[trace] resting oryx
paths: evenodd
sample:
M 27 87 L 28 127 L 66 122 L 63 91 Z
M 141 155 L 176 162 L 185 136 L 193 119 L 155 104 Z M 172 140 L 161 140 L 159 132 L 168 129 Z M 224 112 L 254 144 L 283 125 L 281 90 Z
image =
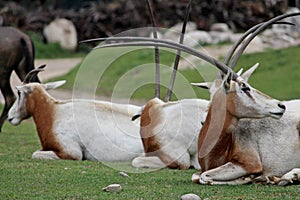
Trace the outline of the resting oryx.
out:
M 7 118 L 7 115 L 9 110 L 13 104 L 15 97 L 10 85 L 10 78 L 12 71 L 15 71 L 19 78 L 23 81 L 27 73 L 33 69 L 34 69 L 34 46 L 29 36 L 17 29 L 13 27 L 4 27 L 0 26 L 0 80 L 0 89 L 4 97 L 5 105 L 0 118 L 0 131 L 1 133 L 1 128 L 4 122 Z M 39 82 L 38 77 L 34 77 L 32 81 L 35 82 Z
M 252 175 L 282 176 L 280 184 L 284 184 L 300 177 L 299 169 L 294 167 L 299 167 L 299 126 L 299 101 L 297 100 L 286 102 L 286 106 L 279 102 L 259 92 L 250 86 L 247 82 L 248 76 L 241 77 L 235 73 L 225 64 L 219 62 L 213 58 L 204 55 L 194 49 L 169 41 L 165 41 L 157 39 L 139 38 L 122 38 L 130 42 L 114 44 L 103 45 L 99 47 L 134 46 L 160 46 L 184 51 L 216 65 L 223 73 L 229 75 L 224 80 L 218 79 L 214 82 L 212 92 L 212 101 L 209 108 L 208 116 L 201 131 L 199 139 L 199 159 L 201 166 L 205 172 L 201 174 L 195 174 L 192 181 L 199 181 L 205 184 L 237 184 L 249 182 L 249 179 L 243 179 L 240 177 Z M 270 20 L 266 23 L 256 27 L 252 31 L 254 32 L 246 41 L 243 45 L 244 48 L 257 33 L 268 26 L 272 22 L 288 17 L 299 15 L 300 13 L 292 13 L 294 14 L 283 15 Z M 263 119 L 242 120 L 242 118 L 263 118 L 266 117 L 273 117 L 277 120 L 269 118 Z M 147 42 L 131 42 L 134 40 L 139 40 Z M 224 118 L 220 117 L 219 113 L 223 114 Z M 239 120 L 241 128 L 237 127 Z M 282 115 L 282 119 L 278 120 Z M 289 138 L 285 138 L 286 134 Z
M 32 116 L 34 120 L 42 147 L 42 149 L 33 153 L 32 157 L 42 159 L 63 159 L 109 161 L 126 161 L 131 160 L 142 153 L 143 149 L 139 133 L 139 125 L 131 121 L 131 116 L 141 108 L 137 106 L 117 104 L 109 102 L 89 100 L 75 100 L 63 101 L 57 100 L 50 96 L 46 91 L 58 87 L 65 83 L 65 81 L 52 82 L 44 84 L 36 83 L 27 83 L 27 80 L 36 75 L 42 69 L 37 69 L 28 74 L 23 85 L 17 86 L 18 96 L 15 102 L 9 112 L 8 119 L 12 125 L 17 125 L 23 120 Z
M 147 102 L 141 113 L 140 133 L 143 142 L 145 155 L 135 158 L 132 162 L 133 166 L 137 167 L 158 168 L 166 167 L 173 168 L 187 169 L 191 166 L 197 169 L 201 168 L 198 163 L 197 152 L 197 139 L 201 126 L 200 122 L 205 120 L 206 112 L 209 103 L 207 100 L 195 99 L 185 99 L 177 101 L 168 102 L 164 102 L 156 98 Z
M 287 101 L 282 104 L 267 97 L 268 96 L 257 98 L 257 91 L 250 87 L 247 81 L 249 77 L 248 74 L 241 80 L 228 82 L 219 80 L 215 81 L 210 90 L 212 98 L 208 115 L 199 136 L 198 147 L 198 154 L 201 167 L 203 173 L 194 174 L 192 178 L 193 182 L 199 182 L 203 184 L 239 184 L 248 183 L 251 179 L 242 177 L 252 175 L 261 175 L 266 177 L 279 176 L 275 181 L 285 185 L 294 179 L 300 177 L 300 169 L 293 169 L 300 166 L 300 148 L 299 144 L 300 124 L 300 100 Z M 264 116 L 269 116 L 277 119 L 268 118 L 260 119 L 241 119 L 244 118 L 260 118 Z
M 172 168 L 187 169 L 191 167 L 198 169 L 200 168 L 197 156 L 197 142 L 198 135 L 194 133 L 198 133 L 201 127 L 198 122 L 204 120 L 208 104 L 208 100 L 194 99 L 184 99 L 182 100 L 169 102 L 174 84 L 180 58 L 180 50 L 178 50 L 175 58 L 173 70 L 165 102 L 159 99 L 159 95 L 147 102 L 139 114 L 141 115 L 140 129 L 140 133 L 144 148 L 144 155 L 136 158 L 131 162 L 134 167 L 158 168 L 167 167 Z M 179 43 L 183 43 L 186 25 L 192 0 L 190 0 L 187 6 L 180 39 Z M 156 81 L 156 92 L 160 86 L 158 81 Z M 148 0 L 148 7 L 151 13 L 152 13 L 151 8 Z M 156 59 L 156 66 L 159 66 L 159 61 Z M 154 21 L 153 14 L 151 14 L 152 21 Z M 156 46 L 155 53 L 159 52 Z M 160 77 L 157 73 L 155 77 Z M 155 24 L 153 23 L 154 30 L 155 30 Z M 193 112 L 197 110 L 200 112 Z M 157 58 L 158 54 L 154 57 Z M 156 35 L 154 31 L 154 36 Z

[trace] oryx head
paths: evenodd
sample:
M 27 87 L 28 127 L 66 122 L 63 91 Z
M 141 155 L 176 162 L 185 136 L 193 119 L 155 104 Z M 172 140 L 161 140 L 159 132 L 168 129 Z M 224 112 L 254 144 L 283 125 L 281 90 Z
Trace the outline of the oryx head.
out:
M 276 100 L 254 88 L 247 82 L 250 76 L 258 66 L 258 64 L 256 64 L 247 71 L 240 76 L 241 71 L 237 74 L 237 78 L 233 81 L 232 77 L 234 73 L 230 71 L 223 79 L 217 79 L 212 83 L 193 83 L 193 85 L 208 89 L 210 90 L 211 98 L 211 102 L 222 101 L 226 101 L 226 108 L 229 113 L 234 116 L 238 118 L 258 118 L 267 117 L 280 118 L 285 111 L 285 107 L 280 101 Z M 223 100 L 219 99 L 223 97 Z
M 28 112 L 29 108 L 29 107 L 33 107 L 35 102 L 31 98 L 33 94 L 38 95 L 36 96 L 42 97 L 42 95 L 45 95 L 45 90 L 48 90 L 56 88 L 60 86 L 66 82 L 64 81 L 60 81 L 43 84 L 35 82 L 30 84 L 30 80 L 35 76 L 41 71 L 43 70 L 44 66 L 33 70 L 27 74 L 27 75 L 23 82 L 21 86 L 16 86 L 17 92 L 17 98 L 9 111 L 8 115 L 8 119 L 11 124 L 16 125 L 20 124 L 22 120 L 29 118 L 32 114 L 33 113 Z

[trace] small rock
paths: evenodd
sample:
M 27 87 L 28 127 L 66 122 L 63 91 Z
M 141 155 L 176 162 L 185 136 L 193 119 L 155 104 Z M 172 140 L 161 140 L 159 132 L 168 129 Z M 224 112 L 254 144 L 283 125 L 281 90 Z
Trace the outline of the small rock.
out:
M 212 39 L 212 44 L 216 44 L 224 42 L 229 42 L 230 40 L 230 36 L 233 34 L 230 32 L 223 32 L 215 31 L 212 31 L 208 32 L 210 35 Z
M 184 39 L 184 43 L 185 45 L 194 47 L 200 44 L 208 44 L 212 43 L 212 39 L 210 35 L 205 31 L 201 31 L 198 30 L 194 31 L 193 31 L 186 34 Z
M 170 28 L 166 31 L 163 37 L 163 39 L 166 39 L 174 41 L 179 41 L 180 35 L 181 35 L 182 23 L 179 23 Z M 196 30 L 197 26 L 194 22 L 188 22 L 186 26 L 186 32 L 185 30 L 186 35 L 188 33 Z
M 194 194 L 186 194 L 182 196 L 181 195 L 181 200 L 201 200 L 201 199 L 198 195 Z
M 75 26 L 72 21 L 62 18 L 60 19 L 56 19 L 53 21 L 48 25 L 44 27 L 43 32 L 44 35 L 48 43 L 55 42 L 59 42 L 61 48 L 75 51 L 77 47 L 77 32 Z
M 122 188 L 120 184 L 113 184 L 109 185 L 106 187 L 101 189 L 105 192 L 118 192 L 122 191 Z
M 128 174 L 127 174 L 124 172 L 119 172 L 120 175 L 124 177 L 129 177 Z
M 231 32 L 227 24 L 225 23 L 216 23 L 212 24 L 212 25 L 210 29 L 211 31 L 222 32 Z

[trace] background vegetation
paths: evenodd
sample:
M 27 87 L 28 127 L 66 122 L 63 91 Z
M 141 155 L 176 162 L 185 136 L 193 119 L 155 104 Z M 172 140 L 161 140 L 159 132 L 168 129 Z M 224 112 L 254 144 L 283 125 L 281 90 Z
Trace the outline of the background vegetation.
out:
M 74 24 L 76 28 L 79 40 L 101 37 L 111 36 L 126 30 L 149 26 L 151 24 L 147 10 L 145 1 L 127 0 L 31 0 L 29 4 L 27 0 L 1 0 L 0 5 L 1 10 L 0 17 L 0 23 L 6 26 L 14 26 L 24 30 L 31 31 L 43 35 L 43 28 L 56 18 L 65 18 L 71 20 Z M 267 0 L 254 0 L 252 1 L 246 0 L 224 1 L 216 0 L 193 0 L 191 8 L 189 20 L 196 23 L 198 29 L 205 30 L 209 30 L 212 23 L 220 22 L 227 23 L 233 31 L 240 30 L 245 30 L 276 15 L 283 14 L 288 8 L 288 6 L 297 6 L 296 0 L 277 0 L 274 2 Z M 152 0 L 152 5 L 155 15 L 156 24 L 160 27 L 170 27 L 182 21 L 188 0 L 179 0 L 175 1 L 171 0 Z M 143 31 L 138 34 L 143 36 Z

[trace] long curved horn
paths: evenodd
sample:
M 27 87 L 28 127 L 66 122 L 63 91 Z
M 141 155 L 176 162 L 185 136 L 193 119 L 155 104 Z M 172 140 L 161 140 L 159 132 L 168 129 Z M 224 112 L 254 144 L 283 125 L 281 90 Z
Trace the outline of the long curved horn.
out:
M 289 17 L 300 15 L 300 13 L 292 13 L 290 14 L 280 15 L 280 16 L 273 18 L 267 22 L 256 25 L 245 32 L 242 36 L 233 46 L 230 50 L 226 57 L 225 56 L 224 63 L 226 65 L 228 65 L 231 58 L 238 47 L 245 39 L 246 38 L 252 33 L 252 34 L 243 45 L 235 56 L 233 62 L 232 60 L 231 68 L 233 69 L 237 62 L 237 61 L 245 49 L 257 34 L 261 33 L 265 29 L 272 24 L 279 24 L 294 25 L 293 23 L 285 22 L 277 22 L 280 20 Z M 114 37 L 116 38 L 98 38 L 81 41 L 80 43 L 98 41 L 102 41 L 106 40 L 107 42 L 112 41 L 119 41 L 124 40 L 129 42 L 132 41 L 150 41 L 152 40 L 147 40 L 140 38 L 128 37 L 124 38 L 120 38 Z M 121 46 L 125 46 L 127 45 L 123 45 Z
M 233 69 L 236 64 L 241 55 L 249 44 L 254 38 L 255 36 L 266 29 L 269 25 L 273 24 L 273 23 L 283 19 L 286 18 L 294 16 L 300 15 L 300 12 L 295 13 L 285 14 L 273 18 L 268 21 L 264 23 L 255 30 L 248 38 L 239 49 L 235 56 L 234 57 L 230 66 Z
M 138 40 L 143 42 L 126 42 L 109 44 L 101 45 L 94 48 L 94 49 L 101 48 L 114 47 L 135 46 L 153 46 L 158 45 L 156 46 L 164 47 L 177 50 L 180 50 L 184 52 L 188 53 L 197 57 L 204 60 L 209 63 L 216 66 L 219 69 L 225 74 L 227 74 L 228 70 L 231 70 L 228 66 L 212 57 L 209 56 L 195 49 L 182 44 L 179 44 L 175 42 L 168 40 L 155 39 L 151 38 L 137 37 L 131 38 L 133 37 L 121 37 L 116 39 L 120 41 L 122 38 L 125 42 L 125 40 L 130 41 L 136 41 Z M 233 72 L 233 80 L 236 80 L 238 76 L 237 74 Z M 117 38 L 110 38 L 112 41 Z
M 214 59 L 213 58 L 213 61 L 219 68 L 220 66 L 224 69 L 220 69 L 223 73 L 227 74 L 227 70 L 223 67 L 226 66 L 226 68 L 229 61 L 236 49 L 244 39 L 252 33 L 252 35 L 245 41 L 243 45 L 235 56 L 233 61 L 231 65 L 232 68 L 236 65 L 237 61 L 247 46 L 253 39 L 256 35 L 264 30 L 270 25 L 282 19 L 289 17 L 300 15 L 300 13 L 290 13 L 292 14 L 287 14 L 276 17 L 260 25 L 257 25 L 246 32 L 234 46 L 228 55 L 223 66 Z M 155 40 L 147 38 L 137 37 L 119 37 L 121 38 L 115 37 L 116 38 L 111 37 L 113 38 L 98 38 L 82 41 L 83 42 L 102 41 L 106 40 L 107 42 L 112 41 L 125 41 L 129 42 L 136 41 L 147 41 L 163 43 L 160 46 L 164 44 L 165 47 L 174 49 L 183 48 L 185 52 L 190 53 L 195 56 L 205 60 L 210 63 L 212 59 L 198 51 L 185 46 L 177 47 L 181 45 L 179 45 L 171 41 Z M 116 44 L 108 45 L 101 46 L 103 47 L 116 46 L 128 46 L 129 43 L 119 43 L 120 45 Z M 129 45 L 131 46 L 143 46 L 143 44 L 141 43 L 136 43 L 134 44 Z M 292 25 L 291 23 L 285 22 L 278 22 L 280 23 Z M 153 46 L 153 44 L 149 44 L 149 43 L 145 46 Z M 233 78 L 235 79 L 236 78 L 236 74 L 234 74 Z M 198 54 L 200 53 L 201 55 Z
M 174 86 L 176 75 L 178 68 L 179 63 L 181 55 L 181 50 L 177 50 L 176 58 L 175 58 L 172 75 L 171 76 L 168 90 L 166 95 L 165 100 L 167 103 L 170 99 L 172 94 L 172 92 Z M 179 43 L 182 44 L 184 39 L 184 35 L 186 30 L 186 25 L 188 20 L 190 8 L 191 6 L 192 0 L 189 0 L 189 3 L 188 3 L 186 8 L 184 20 L 181 33 L 180 39 Z
M 45 63 L 44 65 L 42 65 L 37 68 L 32 70 L 28 73 L 27 74 L 24 79 L 22 83 L 25 84 L 30 83 L 32 79 L 36 76 L 37 76 L 38 73 L 45 70 L 43 69 L 46 67 Z
M 253 32 L 261 25 L 263 24 L 261 23 L 259 24 L 258 24 L 251 28 L 242 35 L 238 40 L 238 41 L 235 42 L 232 47 L 229 51 L 224 60 L 224 64 L 228 65 L 230 60 L 232 57 L 234 53 L 238 47 L 244 40 L 247 37 Z
M 245 32 L 233 45 L 231 49 L 230 49 L 223 62 L 225 63 L 223 64 L 229 65 L 229 61 L 230 61 L 234 53 L 238 47 L 248 36 L 259 28 L 264 23 L 260 23 L 252 27 Z M 294 25 L 296 25 L 295 24 L 288 22 L 275 22 L 271 24 L 268 25 L 277 24 Z M 258 34 L 262 32 L 260 30 L 260 32 Z
M 156 46 L 154 47 L 155 61 L 155 66 L 156 64 L 155 73 L 155 97 L 160 98 L 160 61 L 159 50 L 158 46 Z M 158 38 L 156 26 L 156 23 L 155 23 L 153 11 L 150 2 L 150 0 L 146 0 L 148 9 L 149 11 L 151 23 L 152 25 L 153 37 L 157 39 Z

